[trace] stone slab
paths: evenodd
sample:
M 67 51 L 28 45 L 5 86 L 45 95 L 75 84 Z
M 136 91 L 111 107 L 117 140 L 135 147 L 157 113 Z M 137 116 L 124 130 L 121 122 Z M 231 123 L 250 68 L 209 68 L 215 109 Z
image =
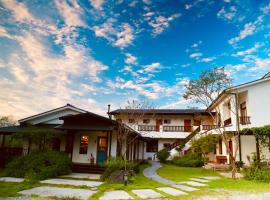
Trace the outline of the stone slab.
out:
M 54 184 L 58 185 L 62 184 L 60 185 L 65 185 L 82 186 L 95 187 L 101 185 L 102 183 L 103 182 L 93 181 L 78 180 L 64 179 L 47 179 L 49 180 L 40 181 L 40 183 Z
M 198 182 L 205 183 L 209 182 L 209 180 L 197 178 L 190 178 L 190 180 Z
M 24 178 L 20 178 L 8 177 L 0 177 L 0 182 L 17 182 L 17 183 L 25 181 L 24 180 Z
M 182 195 L 186 195 L 188 194 L 184 192 L 170 187 L 160 187 L 156 189 L 159 190 L 170 195 L 175 196 Z
M 154 199 L 161 198 L 162 196 L 161 194 L 151 189 L 138 189 L 136 190 L 132 190 L 132 192 L 138 196 L 143 199 Z
M 96 192 L 88 189 L 79 189 L 67 188 L 49 187 L 38 187 L 27 190 L 24 190 L 18 193 L 20 194 L 29 196 L 32 195 L 37 195 L 43 197 L 48 197 L 55 196 L 59 198 L 72 197 L 78 198 L 84 200 L 86 200 Z
M 203 176 L 201 177 L 197 177 L 201 179 L 212 180 L 217 180 L 221 178 L 218 176 Z
M 103 196 L 98 199 L 100 200 L 124 200 L 133 199 L 127 192 L 120 190 L 116 190 L 118 191 L 111 191 L 105 192 Z
M 99 180 L 101 176 L 100 174 L 96 174 L 82 173 L 73 173 L 66 175 L 65 175 L 61 177 L 72 178 L 84 179 Z
M 171 185 L 174 187 L 184 191 L 190 192 L 194 191 L 199 190 L 199 189 L 187 186 L 178 184 L 174 184 L 176 185 Z
M 184 184 L 197 187 L 203 187 L 208 185 L 206 184 L 205 184 L 193 181 L 187 181 L 183 182 L 179 182 L 180 184 Z

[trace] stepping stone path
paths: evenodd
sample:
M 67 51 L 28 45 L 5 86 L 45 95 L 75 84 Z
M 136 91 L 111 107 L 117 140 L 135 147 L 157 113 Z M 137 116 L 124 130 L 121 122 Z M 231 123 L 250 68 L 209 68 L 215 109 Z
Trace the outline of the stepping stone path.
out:
M 55 196 L 59 198 L 69 197 L 73 197 L 78 198 L 84 200 L 86 200 L 93 195 L 96 191 L 94 191 L 87 189 L 79 189 L 67 188 L 49 187 L 38 187 L 27 190 L 20 191 L 19 194 L 31 196 L 29 195 L 38 195 L 42 197 L 46 197 Z
M 0 177 L 0 182 L 15 182 L 19 183 L 24 181 L 24 179 L 22 178 L 6 177 Z
M 206 183 L 210 181 L 208 180 L 196 178 L 190 178 L 190 180 L 199 182 Z
M 100 174 L 96 174 L 80 173 L 70 173 L 72 174 L 62 176 L 62 177 L 69 178 L 85 179 L 98 180 L 99 180 L 101 176 Z
M 102 182 L 92 181 L 78 180 L 62 179 L 47 179 L 49 180 L 40 181 L 40 183 L 54 184 L 65 185 L 82 186 L 94 187 L 98 186 L 102 184 Z
M 197 177 L 201 179 L 212 180 L 217 180 L 221 178 L 217 176 L 204 176 L 202 177 Z
M 113 191 L 105 192 L 103 196 L 98 199 L 100 200 L 124 200 L 133 199 L 127 192 L 120 190 L 116 190 L 118 191 Z
M 174 187 L 180 189 L 184 191 L 190 192 L 198 190 L 197 188 L 187 186 L 178 184 L 174 184 L 176 185 L 171 185 Z
M 159 190 L 170 195 L 174 196 L 183 195 L 187 195 L 187 193 L 181 191 L 170 187 L 160 187 L 156 189 Z
M 151 189 L 140 189 L 136 190 L 132 190 L 132 192 L 138 196 L 143 199 L 154 199 L 161 198 L 162 196 L 161 194 Z
M 186 181 L 184 182 L 179 182 L 180 184 L 184 184 L 192 186 L 194 186 L 197 187 L 195 186 L 200 187 L 207 186 L 207 184 L 205 184 L 193 181 Z

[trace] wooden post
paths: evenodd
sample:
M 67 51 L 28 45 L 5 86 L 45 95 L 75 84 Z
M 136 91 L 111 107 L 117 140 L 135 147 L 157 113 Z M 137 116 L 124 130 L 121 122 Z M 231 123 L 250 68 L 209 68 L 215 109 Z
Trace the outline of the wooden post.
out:
M 5 145 L 5 134 L 3 134 L 2 137 L 2 142 L 1 147 L 4 147 Z
M 111 157 L 111 152 L 112 138 L 112 131 L 110 131 L 109 134 L 109 160 Z
M 144 149 L 145 143 L 146 142 L 142 141 L 142 160 L 144 160 Z
M 259 140 L 260 139 L 256 138 L 256 153 L 257 161 L 260 162 L 260 149 Z

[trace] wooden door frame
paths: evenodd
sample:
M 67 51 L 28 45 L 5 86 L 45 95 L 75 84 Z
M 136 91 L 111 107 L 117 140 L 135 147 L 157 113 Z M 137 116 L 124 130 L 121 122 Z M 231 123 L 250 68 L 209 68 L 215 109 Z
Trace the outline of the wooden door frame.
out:
M 104 136 L 98 136 L 97 139 L 97 145 L 96 149 L 97 147 L 96 152 L 96 163 L 98 166 L 97 160 L 98 162 L 98 158 L 99 144 L 99 139 L 102 138 L 106 138 L 106 145 L 107 143 L 106 148 L 105 153 L 106 151 L 105 156 L 105 162 L 107 159 L 108 145 L 108 137 Z

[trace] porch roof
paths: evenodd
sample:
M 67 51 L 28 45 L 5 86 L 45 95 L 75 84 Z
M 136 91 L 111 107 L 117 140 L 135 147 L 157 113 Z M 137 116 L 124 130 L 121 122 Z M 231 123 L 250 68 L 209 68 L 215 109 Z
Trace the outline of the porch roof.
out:
M 19 132 L 23 130 L 23 128 L 19 126 L 8 126 L 4 127 L 0 127 L 0 134 L 3 134 L 8 135 L 14 133 Z
M 114 130 L 115 127 L 113 126 L 101 126 L 85 125 L 75 125 L 61 124 L 63 125 L 56 126 L 55 129 L 66 130 L 74 130 L 81 131 L 79 130 L 84 131 L 88 130 L 91 131 L 110 131 Z

